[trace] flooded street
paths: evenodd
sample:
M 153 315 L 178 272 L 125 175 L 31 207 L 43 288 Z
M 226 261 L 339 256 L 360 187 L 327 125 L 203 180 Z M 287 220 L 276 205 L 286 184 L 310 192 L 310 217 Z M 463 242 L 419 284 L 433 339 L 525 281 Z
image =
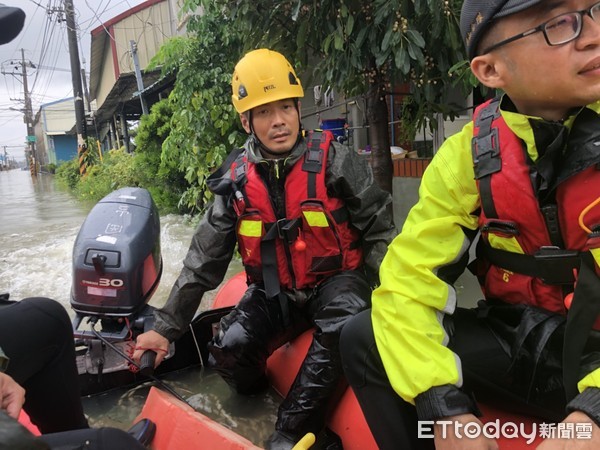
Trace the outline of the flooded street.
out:
M 33 179 L 27 171 L 14 170 L 0 173 L 0 292 L 10 292 L 12 300 L 32 296 L 47 296 L 58 300 L 70 311 L 69 300 L 71 284 L 71 270 L 73 245 L 80 227 L 93 205 L 80 203 L 70 194 L 56 187 L 52 175 L 40 175 Z M 178 274 L 193 232 L 193 226 L 177 215 L 161 216 L 161 244 L 164 270 L 160 285 L 150 303 L 162 304 Z

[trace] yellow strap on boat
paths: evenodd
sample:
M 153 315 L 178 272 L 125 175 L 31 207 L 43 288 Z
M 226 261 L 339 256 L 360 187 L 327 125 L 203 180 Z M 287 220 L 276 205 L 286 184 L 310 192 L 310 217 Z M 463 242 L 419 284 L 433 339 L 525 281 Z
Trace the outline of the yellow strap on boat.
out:
M 315 435 L 312 433 L 307 433 L 303 438 L 298 441 L 292 449 L 293 450 L 306 450 L 310 448 L 315 443 L 316 439 Z

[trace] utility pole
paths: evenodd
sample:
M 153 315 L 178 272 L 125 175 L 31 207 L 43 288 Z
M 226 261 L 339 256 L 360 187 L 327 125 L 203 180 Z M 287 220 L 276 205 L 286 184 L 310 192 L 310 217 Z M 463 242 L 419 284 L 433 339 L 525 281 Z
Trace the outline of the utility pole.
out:
M 140 68 L 138 55 L 137 52 L 137 45 L 134 40 L 130 40 L 130 43 L 135 72 L 138 90 L 138 93 L 140 100 L 143 115 L 147 115 L 148 113 L 147 106 L 144 98 L 142 94 L 144 89 L 142 76 Z
M 68 38 L 73 89 L 75 108 L 77 138 L 80 175 L 86 174 L 85 155 L 87 149 L 86 142 L 87 138 L 83 95 L 81 77 L 81 71 L 76 33 L 75 16 L 73 0 L 64 0 Z
M 31 172 L 32 176 L 37 176 L 37 171 L 38 159 L 36 154 L 35 141 L 35 135 L 33 127 L 33 116 L 31 100 L 29 93 L 28 86 L 27 74 L 26 70 L 27 66 L 25 60 L 25 50 L 21 49 L 22 58 L 21 65 L 23 82 L 24 96 L 24 103 L 25 101 L 24 109 L 25 119 L 27 130 L 27 142 L 29 146 L 32 164 L 31 165 Z
M 21 77 L 23 86 L 24 99 L 9 99 L 23 104 L 23 108 L 17 108 L 9 107 L 9 109 L 23 113 L 23 121 L 26 125 L 27 131 L 25 153 L 26 157 L 29 162 L 32 176 L 37 176 L 37 172 L 38 164 L 42 163 L 38 158 L 36 147 L 36 139 L 33 124 L 34 117 L 33 112 L 31 96 L 29 90 L 28 83 L 27 68 L 36 68 L 31 61 L 25 60 L 25 49 L 21 49 L 21 60 L 14 61 L 10 61 L 10 66 L 14 69 L 10 72 L 6 72 L 3 67 L 0 71 L 3 75 L 10 75 L 16 77 Z

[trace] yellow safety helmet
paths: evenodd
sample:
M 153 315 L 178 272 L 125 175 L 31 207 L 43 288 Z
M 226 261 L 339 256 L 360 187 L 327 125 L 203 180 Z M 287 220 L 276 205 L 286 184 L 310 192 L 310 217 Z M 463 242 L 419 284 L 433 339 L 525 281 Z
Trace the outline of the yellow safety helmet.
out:
M 238 113 L 243 113 L 257 106 L 288 98 L 302 98 L 304 94 L 301 84 L 292 66 L 282 54 L 266 49 L 258 49 L 248 53 L 239 61 L 235 67 L 232 79 L 232 98 L 233 104 Z

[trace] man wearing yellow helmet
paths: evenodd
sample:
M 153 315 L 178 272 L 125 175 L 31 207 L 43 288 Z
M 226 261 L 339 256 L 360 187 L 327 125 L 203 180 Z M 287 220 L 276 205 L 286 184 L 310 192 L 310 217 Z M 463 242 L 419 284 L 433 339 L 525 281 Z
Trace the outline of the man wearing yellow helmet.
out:
M 155 329 L 138 337 L 137 347 L 167 349 L 168 345 L 185 331 L 199 305 L 203 293 L 218 286 L 223 279 L 237 244 L 247 274 L 248 289 L 234 310 L 221 320 L 220 331 L 208 348 L 217 370 L 239 393 L 253 393 L 267 386 L 265 371 L 267 357 L 280 345 L 313 325 L 315 329 L 312 344 L 291 388 L 279 409 L 275 431 L 265 444 L 268 449 L 290 449 L 307 432 L 318 433 L 324 426 L 326 409 L 340 385 L 342 372 L 338 343 L 341 328 L 348 319 L 369 306 L 372 286 L 378 283 L 378 267 L 396 230 L 387 209 L 392 197 L 376 186 L 369 165 L 352 150 L 333 141 L 331 132 L 315 133 L 304 139 L 301 131 L 300 106 L 303 90 L 295 71 L 283 55 L 266 48 L 247 53 L 236 65 L 232 81 L 233 103 L 249 136 L 243 148 L 234 150 L 221 167 L 208 179 L 208 186 L 216 195 L 195 234 L 182 271 L 165 306 L 157 312 Z M 138 350 L 133 357 L 139 358 L 143 350 Z

